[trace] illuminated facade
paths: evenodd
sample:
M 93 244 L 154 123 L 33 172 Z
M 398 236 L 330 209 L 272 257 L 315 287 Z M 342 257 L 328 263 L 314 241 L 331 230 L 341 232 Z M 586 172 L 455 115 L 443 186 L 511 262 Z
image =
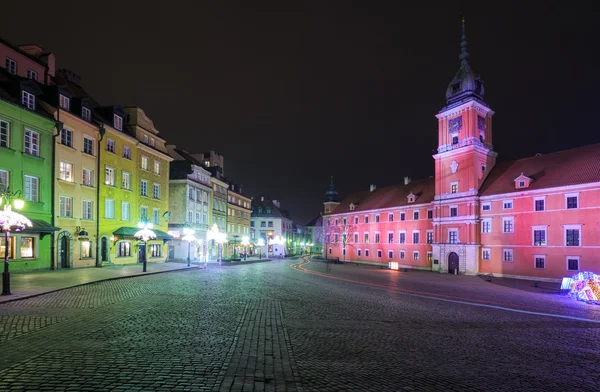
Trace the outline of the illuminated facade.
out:
M 169 233 L 175 237 L 169 243 L 169 259 L 187 259 L 189 250 L 190 258 L 203 260 L 203 254 L 206 250 L 206 242 L 197 242 L 189 244 L 182 240 L 184 228 L 191 228 L 195 230 L 194 236 L 201 241 L 207 241 L 207 231 L 212 220 L 212 196 L 213 190 L 210 179 L 211 173 L 205 169 L 202 163 L 196 159 L 194 154 L 189 153 L 172 145 L 167 145 L 169 153 L 174 159 L 170 166 L 169 197 L 169 210 L 171 214 L 169 222 Z
M 398 262 L 400 268 L 415 268 L 446 273 L 475 274 L 554 280 L 582 271 L 600 272 L 600 262 L 595 254 L 600 246 L 600 144 L 497 164 L 492 141 L 492 118 L 494 113 L 485 102 L 483 81 L 470 69 L 463 25 L 459 71 L 449 85 L 446 94 L 447 105 L 438 113 L 438 147 L 435 156 L 435 177 L 415 182 L 406 177 L 404 183 L 377 189 L 374 185 L 367 190 L 350 195 L 340 202 L 332 186 L 325 199 L 324 245 L 327 256 L 354 261 L 386 265 L 390 262 Z
M 235 184 L 231 184 L 228 191 L 228 214 L 227 218 L 228 248 L 227 253 L 233 257 L 235 257 L 245 250 L 241 243 L 244 236 L 250 236 L 251 199 L 243 195 L 241 185 Z
M 56 123 L 54 119 L 41 107 L 40 102 L 43 92 L 37 83 L 0 68 L 0 191 L 20 192 L 19 198 L 25 201 L 24 207 L 19 212 L 32 222 L 33 227 L 11 234 L 8 246 L 8 255 L 11 260 L 10 271 L 17 271 L 51 268 L 52 236 L 57 229 L 53 224 L 51 200 L 53 171 L 52 158 L 53 150 L 52 146 Z M 3 234 L 0 243 L 0 257 L 4 258 L 7 248 Z M 27 66 L 24 61 L 20 66 Z

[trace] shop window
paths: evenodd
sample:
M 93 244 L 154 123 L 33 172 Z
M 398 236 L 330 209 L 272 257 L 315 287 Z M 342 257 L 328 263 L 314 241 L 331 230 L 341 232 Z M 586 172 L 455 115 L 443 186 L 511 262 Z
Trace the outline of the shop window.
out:
M 21 237 L 20 240 L 20 257 L 23 258 L 33 258 L 34 256 L 34 241 L 33 237 Z
M 161 245 L 159 244 L 152 244 L 150 245 L 151 257 L 161 257 Z

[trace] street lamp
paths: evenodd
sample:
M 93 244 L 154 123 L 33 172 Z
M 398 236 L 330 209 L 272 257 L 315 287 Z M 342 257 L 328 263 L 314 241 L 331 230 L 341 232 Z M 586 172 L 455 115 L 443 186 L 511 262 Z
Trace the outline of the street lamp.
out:
M 137 226 L 140 230 L 135 233 L 134 237 L 143 242 L 143 256 L 138 250 L 138 261 L 139 257 L 143 257 L 143 273 L 147 271 L 147 255 L 146 244 L 148 240 L 156 238 L 156 234 L 152 230 L 154 224 L 147 222 L 139 222 Z
M 194 235 L 195 234 L 195 230 L 191 228 L 184 228 L 183 231 L 185 235 L 182 238 L 182 240 L 187 242 L 188 244 L 187 266 L 190 267 L 190 261 L 191 243 L 195 241 L 196 241 L 196 239 Z
M 243 236 L 242 239 L 241 243 L 244 247 L 244 260 L 247 260 L 247 247 L 249 244 L 249 237 L 247 236 Z
M 18 210 L 22 209 L 24 205 L 24 201 L 16 198 L 20 195 L 20 191 L 14 192 L 10 192 L 8 189 L 0 194 L 0 206 L 3 205 L 3 209 L 0 213 L 0 228 L 5 234 L 4 259 L 4 271 L 2 275 L 3 286 L 1 295 L 11 295 L 10 287 L 9 258 L 9 248 L 10 234 L 11 230 L 20 231 L 27 227 L 31 227 L 32 225 L 31 221 L 24 216 L 16 212 L 12 211 L 11 203 Z
M 259 259 L 263 258 L 262 257 L 261 251 L 263 246 L 265 246 L 265 243 L 263 239 L 261 238 L 260 237 L 257 241 L 257 245 L 259 248 Z
M 220 266 L 222 263 L 222 251 L 223 243 L 227 242 L 227 234 L 223 232 L 220 231 L 216 223 L 215 223 L 209 231 L 207 231 L 207 239 L 210 240 L 214 240 L 219 246 L 219 256 L 218 261 Z

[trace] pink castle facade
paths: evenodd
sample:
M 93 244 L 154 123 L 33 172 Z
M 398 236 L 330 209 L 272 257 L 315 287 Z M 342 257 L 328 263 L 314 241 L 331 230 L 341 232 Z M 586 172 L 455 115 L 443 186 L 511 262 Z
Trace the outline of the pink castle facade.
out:
M 342 260 L 385 265 L 396 261 L 400 267 L 473 275 L 482 274 L 553 281 L 580 271 L 600 272 L 600 144 L 496 164 L 497 155 L 492 144 L 492 120 L 494 113 L 485 102 L 483 81 L 470 69 L 463 24 L 463 40 L 461 44 L 461 66 L 446 92 L 447 104 L 436 116 L 438 120 L 438 147 L 435 156 L 435 177 L 414 182 L 407 178 L 402 184 L 350 194 L 340 202 L 332 185 L 325 202 L 324 227 L 324 250 L 328 257 L 338 257 Z

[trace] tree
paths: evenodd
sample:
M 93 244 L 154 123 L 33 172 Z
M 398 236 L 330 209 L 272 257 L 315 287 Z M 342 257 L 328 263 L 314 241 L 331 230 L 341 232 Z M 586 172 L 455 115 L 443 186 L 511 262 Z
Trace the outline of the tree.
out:
M 325 237 L 331 243 L 342 248 L 343 261 L 345 261 L 345 255 L 350 239 L 352 239 L 358 227 L 351 222 L 349 217 L 334 217 L 332 222 L 331 218 L 327 218 L 327 225 L 328 229 L 326 232 Z

